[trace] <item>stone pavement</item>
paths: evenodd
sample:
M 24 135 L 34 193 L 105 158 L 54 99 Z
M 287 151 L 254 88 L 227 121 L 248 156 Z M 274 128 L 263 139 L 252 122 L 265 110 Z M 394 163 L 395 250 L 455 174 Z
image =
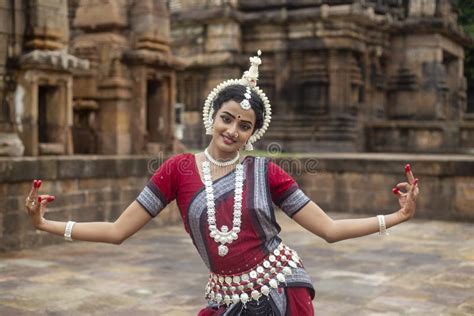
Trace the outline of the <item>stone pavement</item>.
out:
M 181 225 L 143 230 L 120 246 L 80 242 L 68 243 L 30 250 L 5 253 L 0 255 L 0 315 L 195 315 L 204 304 L 203 293 L 207 272 Z M 416 219 L 390 229 L 391 235 L 386 237 L 374 235 L 333 244 L 329 244 L 305 231 L 285 216 L 279 214 L 278 219 L 283 228 L 282 236 L 285 242 L 298 251 L 315 283 L 317 297 L 314 302 L 317 315 L 474 315 L 474 224 L 421 220 Z M 335 218 L 355 216 L 353 215 L 331 214 Z

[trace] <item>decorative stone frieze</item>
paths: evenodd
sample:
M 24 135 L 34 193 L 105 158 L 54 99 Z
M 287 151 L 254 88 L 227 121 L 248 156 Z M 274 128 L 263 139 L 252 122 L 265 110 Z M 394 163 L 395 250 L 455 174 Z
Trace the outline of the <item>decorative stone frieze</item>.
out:
M 89 70 L 89 61 L 85 59 L 81 59 L 68 53 L 64 50 L 57 51 L 39 50 L 34 50 L 30 52 L 25 54 L 20 57 L 20 63 L 22 64 L 22 68 L 33 68 L 37 67 L 40 68 L 45 66 L 55 69 L 72 71 L 75 70 Z

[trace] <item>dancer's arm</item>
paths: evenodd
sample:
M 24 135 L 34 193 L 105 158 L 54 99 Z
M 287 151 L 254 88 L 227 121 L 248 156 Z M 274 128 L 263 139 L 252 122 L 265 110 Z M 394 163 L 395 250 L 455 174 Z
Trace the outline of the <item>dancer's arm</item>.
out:
M 71 237 L 75 240 L 120 244 L 126 239 L 131 236 L 147 223 L 152 218 L 137 201 L 133 201 L 115 222 L 93 222 L 77 223 L 74 225 Z M 43 218 L 47 208 L 47 204 L 54 201 L 54 197 L 49 195 L 38 195 L 38 190 L 42 182 L 35 181 L 32 189 L 25 202 L 26 203 L 27 211 L 31 218 L 33 226 L 37 229 L 61 236 L 65 233 L 66 222 L 53 221 Z M 32 204 L 33 200 L 36 203 Z
M 317 204 L 311 201 L 298 212 L 294 215 L 293 219 L 306 229 L 331 243 L 346 239 L 359 237 L 378 232 L 379 228 L 378 218 L 374 217 L 355 219 L 332 220 Z M 410 169 L 406 174 L 409 182 L 399 183 L 394 191 L 398 198 L 401 208 L 397 211 L 391 214 L 385 215 L 385 224 L 387 228 L 394 226 L 408 220 L 414 216 L 416 205 L 416 201 L 419 191 L 417 183 L 418 180 L 414 178 Z M 407 191 L 406 193 L 400 192 L 399 189 L 403 189 Z

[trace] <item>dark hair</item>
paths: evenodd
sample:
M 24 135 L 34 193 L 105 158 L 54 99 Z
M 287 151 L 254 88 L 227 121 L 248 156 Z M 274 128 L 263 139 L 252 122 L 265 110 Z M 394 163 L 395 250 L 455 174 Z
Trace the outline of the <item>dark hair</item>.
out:
M 213 102 L 213 106 L 214 114 L 215 115 L 225 102 L 232 100 L 239 103 L 245 98 L 244 94 L 246 93 L 246 87 L 242 85 L 237 84 L 235 85 L 231 85 L 221 90 Z M 264 112 L 264 103 L 256 92 L 252 90 L 251 95 L 250 103 L 251 107 L 254 111 L 256 116 L 256 120 L 253 132 L 263 126 Z

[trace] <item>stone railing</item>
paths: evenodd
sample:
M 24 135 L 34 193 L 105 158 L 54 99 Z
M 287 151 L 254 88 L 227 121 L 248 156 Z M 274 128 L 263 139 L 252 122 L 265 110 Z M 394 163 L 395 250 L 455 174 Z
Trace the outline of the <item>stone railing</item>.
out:
M 289 166 L 289 170 L 308 196 L 326 211 L 337 212 L 369 214 L 373 215 L 390 213 L 399 209 L 399 205 L 391 190 L 398 182 L 405 182 L 404 167 L 407 162 L 411 164 L 414 174 L 420 181 L 420 195 L 418 203 L 416 217 L 449 220 L 474 221 L 474 156 L 466 155 L 444 155 L 361 153 L 322 153 L 310 155 L 300 155 L 298 159 L 292 158 L 284 158 L 276 159 L 279 165 L 285 168 Z
M 327 154 L 290 155 L 273 159 L 279 165 L 290 172 L 309 196 L 326 211 L 368 214 L 385 214 L 398 210 L 398 203 L 390 189 L 398 182 L 405 181 L 404 165 L 409 162 L 420 181 L 421 193 L 416 217 L 423 218 L 474 221 L 474 157 L 458 155 L 412 155 L 390 154 Z M 38 246 L 61 242 L 63 238 L 34 230 L 24 210 L 23 204 L 33 179 L 43 179 L 41 192 L 55 195 L 56 199 L 50 206 L 47 218 L 54 220 L 97 221 L 114 221 L 120 214 L 137 196 L 161 161 L 155 158 L 140 156 L 58 156 L 35 158 L 0 158 L 0 251 Z M 180 222 L 180 216 L 174 203 L 148 225 L 153 227 Z

